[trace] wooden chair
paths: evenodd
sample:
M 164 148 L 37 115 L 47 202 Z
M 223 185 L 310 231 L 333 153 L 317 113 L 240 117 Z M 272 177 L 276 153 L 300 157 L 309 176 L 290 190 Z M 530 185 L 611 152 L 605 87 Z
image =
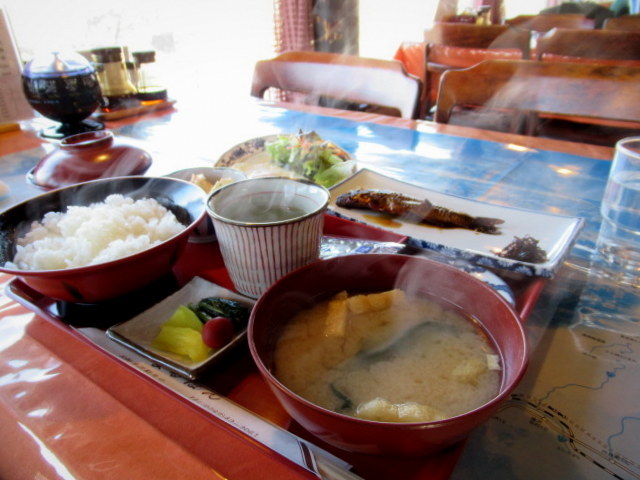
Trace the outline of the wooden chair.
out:
M 514 29 L 507 25 L 482 25 L 459 23 L 435 22 L 433 26 L 424 32 L 424 39 L 427 44 L 444 45 L 455 47 L 462 47 L 490 49 L 518 49 L 523 52 L 524 58 L 528 58 L 530 42 L 530 32 Z
M 271 59 L 258 61 L 255 66 L 251 90 L 251 95 L 262 99 L 268 89 L 272 88 L 305 94 L 307 102 L 317 103 L 320 97 L 386 108 L 385 112 L 395 114 L 404 118 L 417 118 L 422 85 L 419 79 L 407 73 L 400 62 L 393 60 L 381 60 L 334 53 L 307 51 L 291 51 Z
M 570 61 L 593 62 L 597 60 L 601 63 L 630 64 L 640 66 L 640 32 L 628 32 L 609 30 L 593 30 L 556 28 L 537 38 L 536 55 L 539 60 L 554 61 Z
M 634 15 L 624 15 L 617 17 L 613 17 L 608 19 L 604 22 L 603 29 L 606 30 L 627 31 L 632 32 L 640 32 L 640 17 L 639 13 Z
M 446 72 L 442 77 L 435 118 L 435 122 L 468 125 L 483 128 L 607 145 L 612 145 L 619 136 L 629 136 L 640 132 L 640 71 L 640 67 L 577 63 L 546 62 L 514 60 L 489 60 L 468 69 Z M 564 121 L 573 117 L 574 130 L 541 128 L 550 117 L 562 116 Z
M 521 15 L 505 21 L 506 25 L 538 32 L 545 32 L 555 28 L 594 29 L 595 25 L 595 20 L 590 18 L 583 14 L 571 13 L 563 14 L 550 14 L 528 15 Z
M 436 103 L 440 78 L 443 72 L 452 69 L 468 68 L 480 62 L 490 59 L 528 59 L 530 54 L 531 31 L 515 29 L 505 25 L 477 25 L 458 23 L 436 22 L 431 30 L 425 31 L 425 66 L 423 104 L 420 116 L 425 117 Z
M 407 41 L 403 41 L 394 54 L 393 59 L 400 62 L 408 73 L 420 79 L 423 87 L 421 91 L 419 113 L 419 118 L 424 118 L 425 114 L 425 106 L 429 103 L 427 99 L 425 58 L 426 60 L 426 46 L 425 42 Z

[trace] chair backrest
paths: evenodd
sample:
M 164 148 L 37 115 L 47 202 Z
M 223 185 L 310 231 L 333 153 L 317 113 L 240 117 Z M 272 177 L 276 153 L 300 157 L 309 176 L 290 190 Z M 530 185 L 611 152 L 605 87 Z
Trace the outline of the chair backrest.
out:
M 492 49 L 520 49 L 523 53 L 523 58 L 528 58 L 531 38 L 530 32 L 512 28 L 507 25 L 482 25 L 459 23 L 435 22 L 431 28 L 425 31 L 424 37 L 426 44 L 445 45 L 453 47 L 462 47 Z
M 527 15 L 523 15 L 507 20 L 506 24 L 511 26 L 538 32 L 543 32 L 548 31 L 554 28 L 595 29 L 595 20 L 590 18 L 583 14 L 574 13 L 556 14 L 551 14 Z
M 604 30 L 616 30 L 623 31 L 640 32 L 640 14 L 636 14 L 634 15 L 624 15 L 617 17 L 613 17 L 605 20 L 603 27 Z
M 518 49 L 501 49 L 475 48 L 433 44 L 426 45 L 424 83 L 423 106 L 421 112 L 423 117 L 427 116 L 437 101 L 441 75 L 448 70 L 469 68 L 483 61 L 493 59 L 523 59 L 523 52 Z
M 554 28 L 537 39 L 536 56 L 540 60 L 572 61 L 571 57 L 588 61 L 595 59 L 608 60 L 640 60 L 640 32 L 628 32 L 609 30 L 593 30 Z
M 272 87 L 287 91 L 396 109 L 402 118 L 417 118 L 422 85 L 419 79 L 407 73 L 399 61 L 375 59 L 343 54 L 308 51 L 291 51 L 271 59 L 258 61 L 255 66 L 251 90 L 253 96 L 263 98 L 266 91 Z
M 449 123 L 454 107 L 464 105 L 486 107 L 490 109 L 504 109 L 612 120 L 631 122 L 640 122 L 640 71 L 640 67 L 577 63 L 543 62 L 520 60 L 488 60 L 466 70 L 450 70 L 442 76 L 435 119 L 439 123 Z
M 505 25 L 481 25 L 445 22 L 436 22 L 431 29 L 425 32 L 426 49 L 425 54 L 425 73 L 422 115 L 426 117 L 436 103 L 441 74 L 450 69 L 468 68 L 482 61 L 490 59 L 528 59 L 530 55 L 531 32 L 523 29 L 515 29 Z

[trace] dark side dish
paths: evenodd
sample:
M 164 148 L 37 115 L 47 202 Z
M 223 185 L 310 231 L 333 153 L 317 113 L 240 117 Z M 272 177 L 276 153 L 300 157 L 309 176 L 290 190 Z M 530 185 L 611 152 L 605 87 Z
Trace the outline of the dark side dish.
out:
M 547 259 L 547 253 L 539 245 L 539 241 L 528 235 L 521 237 L 517 237 L 502 250 L 498 254 L 498 256 L 524 262 L 533 263 L 544 263 Z

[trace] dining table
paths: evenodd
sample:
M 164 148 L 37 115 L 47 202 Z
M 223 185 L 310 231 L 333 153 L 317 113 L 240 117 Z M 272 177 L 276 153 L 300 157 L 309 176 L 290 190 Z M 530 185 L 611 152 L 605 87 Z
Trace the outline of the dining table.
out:
M 186 379 L 112 341 L 104 334 L 107 327 L 127 320 L 135 310 L 149 305 L 112 301 L 104 305 L 65 305 L 17 288 L 15 277 L 0 273 L 0 434 L 4 440 L 0 453 L 0 479 L 178 479 L 267 479 L 340 478 L 389 479 L 627 479 L 640 478 L 640 364 L 640 292 L 611 280 L 595 249 L 601 221 L 600 206 L 613 154 L 612 148 L 397 118 L 373 113 L 244 98 L 230 106 L 205 99 L 197 104 L 182 105 L 179 98 L 171 108 L 104 122 L 116 137 L 149 152 L 153 161 L 145 176 L 162 176 L 190 166 L 212 166 L 227 150 L 252 138 L 312 130 L 346 150 L 363 169 L 422 188 L 512 209 L 584 219 L 556 270 L 546 275 L 526 274 L 488 266 L 482 267 L 502 280 L 512 292 L 527 335 L 530 358 L 524 378 L 494 416 L 458 444 L 429 455 L 409 457 L 370 455 L 345 451 L 324 443 L 296 423 L 282 408 L 253 363 L 246 341 L 199 379 Z M 20 123 L 22 128 L 0 134 L 0 209 L 5 209 L 44 192 L 26 179 L 30 170 L 58 145 L 39 134 L 51 121 L 38 117 Z M 173 271 L 181 283 L 198 274 L 233 290 L 215 242 L 189 243 Z M 385 228 L 336 227 L 330 220 L 330 233 L 387 242 L 396 238 Z M 545 234 L 545 223 L 531 225 L 532 236 Z M 429 249 L 415 247 L 410 254 L 431 256 Z

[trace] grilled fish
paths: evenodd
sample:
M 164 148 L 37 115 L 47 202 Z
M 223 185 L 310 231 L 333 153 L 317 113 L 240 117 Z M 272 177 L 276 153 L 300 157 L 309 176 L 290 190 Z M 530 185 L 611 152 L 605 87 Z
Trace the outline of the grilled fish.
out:
M 422 223 L 445 228 L 461 228 L 489 234 L 500 234 L 498 226 L 505 221 L 500 219 L 485 217 L 474 217 L 465 213 L 453 211 L 444 207 L 434 205 L 427 200 L 421 200 L 399 193 L 380 190 L 359 189 L 347 192 L 338 196 L 335 202 L 338 206 L 351 209 L 352 208 L 365 209 L 403 218 L 404 220 L 416 223 Z

